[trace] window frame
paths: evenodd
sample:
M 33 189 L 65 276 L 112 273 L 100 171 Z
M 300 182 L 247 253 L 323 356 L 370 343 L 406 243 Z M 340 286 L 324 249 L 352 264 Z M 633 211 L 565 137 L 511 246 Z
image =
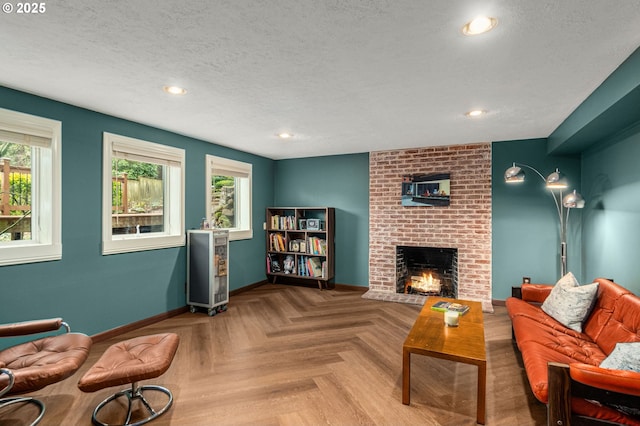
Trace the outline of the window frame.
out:
M 234 209 L 238 204 L 236 213 L 240 215 L 239 219 L 240 225 L 234 228 L 221 228 L 229 231 L 229 239 L 234 240 L 253 239 L 252 212 L 252 164 L 207 154 L 206 157 L 206 182 L 205 186 L 206 214 L 207 221 L 211 219 L 212 213 L 212 207 L 211 203 L 212 195 L 212 189 L 211 185 L 212 177 L 216 175 L 221 175 L 225 176 L 230 174 L 237 178 L 246 179 L 245 185 L 242 185 L 239 189 L 240 195 L 236 194 Z M 216 168 L 220 172 L 215 172 Z
M 46 140 L 46 147 L 39 143 L 24 143 L 35 149 L 35 154 L 32 158 L 31 173 L 32 192 L 31 207 L 31 240 L 12 241 L 0 243 L 0 266 L 60 260 L 62 256 L 61 229 L 62 225 L 61 213 L 62 197 L 62 161 L 61 157 L 62 135 L 62 123 L 56 120 L 0 108 L 0 130 L 26 135 L 35 136 L 40 140 Z
M 103 132 L 103 177 L 102 236 L 102 254 L 107 255 L 184 246 L 185 242 L 184 210 L 185 190 L 185 150 L 183 149 L 106 132 Z M 160 232 L 133 234 L 113 235 L 112 226 L 112 159 L 121 157 L 114 155 L 114 148 L 122 153 L 148 159 L 152 162 L 165 165 L 163 207 L 164 231 Z

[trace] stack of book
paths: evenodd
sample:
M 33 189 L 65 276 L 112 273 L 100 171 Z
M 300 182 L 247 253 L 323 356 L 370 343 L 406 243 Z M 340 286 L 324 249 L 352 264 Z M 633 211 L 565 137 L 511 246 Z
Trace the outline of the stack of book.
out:
M 449 311 L 453 311 L 458 312 L 459 315 L 463 315 L 471 309 L 468 305 L 464 305 L 459 303 L 442 301 L 439 301 L 432 305 L 431 309 L 435 311 L 443 311 L 441 312 Z
M 273 215 L 271 218 L 271 229 L 280 230 L 296 230 L 296 221 L 295 216 L 288 216 Z
M 300 256 L 298 259 L 298 275 L 302 276 L 313 277 L 324 277 L 324 272 L 325 266 L 323 262 L 317 257 Z
M 272 233 L 269 235 L 270 241 L 270 245 L 271 251 L 286 251 L 285 239 L 283 235 L 278 233 Z
M 308 240 L 307 249 L 308 253 L 318 255 L 326 255 L 326 240 L 316 237 L 309 237 Z

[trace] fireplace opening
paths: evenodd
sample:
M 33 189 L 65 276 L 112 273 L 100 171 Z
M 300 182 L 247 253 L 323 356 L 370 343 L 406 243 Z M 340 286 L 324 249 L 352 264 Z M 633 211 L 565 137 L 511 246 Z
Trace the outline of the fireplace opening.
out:
M 457 298 L 458 278 L 458 270 L 457 249 L 453 248 L 419 247 L 411 246 L 396 246 L 396 293 L 431 295 L 453 298 Z

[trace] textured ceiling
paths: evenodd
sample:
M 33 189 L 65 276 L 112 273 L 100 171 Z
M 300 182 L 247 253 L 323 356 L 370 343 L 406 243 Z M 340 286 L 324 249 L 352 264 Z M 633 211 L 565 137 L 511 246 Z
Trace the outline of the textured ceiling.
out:
M 0 85 L 10 87 L 275 159 L 375 151 L 390 149 L 546 137 L 640 45 L 640 3 L 636 0 L 428 0 L 229 0 L 225 1 L 113 0 L 49 0 L 44 14 L 0 13 Z M 495 16 L 500 22 L 493 32 L 472 38 L 461 35 L 460 26 L 480 13 Z M 186 96 L 173 97 L 161 91 L 166 84 L 181 85 L 189 90 Z M 490 111 L 485 117 L 469 119 L 463 113 L 478 108 Z M 286 130 L 296 135 L 292 140 L 279 140 L 274 134 Z

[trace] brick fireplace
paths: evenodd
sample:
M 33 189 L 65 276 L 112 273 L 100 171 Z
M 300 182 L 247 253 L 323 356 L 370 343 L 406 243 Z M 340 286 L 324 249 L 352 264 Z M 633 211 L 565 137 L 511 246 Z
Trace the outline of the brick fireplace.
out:
M 406 246 L 457 249 L 457 294 L 459 298 L 482 301 L 486 310 L 491 307 L 491 143 L 486 143 L 445 146 L 374 152 L 370 153 L 370 207 L 369 290 L 396 293 L 397 247 Z M 432 173 L 450 173 L 450 205 L 441 207 L 429 206 L 401 206 L 401 187 L 403 176 L 410 174 L 427 174 Z

